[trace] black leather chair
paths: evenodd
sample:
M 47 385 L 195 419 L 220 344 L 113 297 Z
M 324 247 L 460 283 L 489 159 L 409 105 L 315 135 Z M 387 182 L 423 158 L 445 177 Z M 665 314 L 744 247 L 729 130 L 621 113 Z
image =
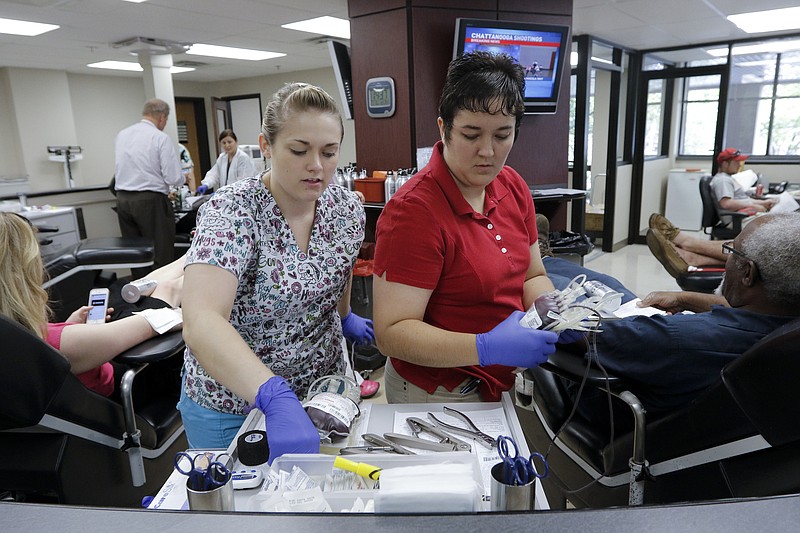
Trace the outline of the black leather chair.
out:
M 676 282 L 683 290 L 688 291 L 706 293 L 713 293 L 715 289 L 719 286 L 723 278 L 724 271 L 690 271 L 680 275 L 676 278 Z
M 172 471 L 175 452 L 188 448 L 179 412 L 175 409 L 179 385 L 161 395 L 149 397 L 134 409 L 131 395 L 135 376 L 151 363 L 145 371 L 159 371 L 157 361 L 182 354 L 184 344 L 180 332 L 169 333 L 149 340 L 118 356 L 117 361 L 132 366 L 123 376 L 120 388 L 122 404 L 88 390 L 70 371 L 70 365 L 62 355 L 13 321 L 0 316 L 0 366 L 0 492 L 8 491 L 16 500 L 99 506 L 139 507 L 143 496 L 155 494 Z
M 85 239 L 43 258 L 48 278 L 43 285 L 49 292 L 56 321 L 64 321 L 70 313 L 87 302 L 88 293 L 92 288 L 108 286 L 117 278 L 113 271 L 117 269 L 138 268 L 150 266 L 154 263 L 155 254 L 152 240 L 145 238 L 106 237 L 102 238 Z
M 721 207 L 711 188 L 711 184 L 712 176 L 706 175 L 700 178 L 699 189 L 703 207 L 702 214 L 701 226 L 706 234 L 710 234 L 712 239 L 726 240 L 730 240 L 734 238 L 741 232 L 742 220 L 748 216 L 747 214 L 735 211 L 726 210 Z M 730 227 L 723 223 L 721 217 L 723 216 L 730 216 L 732 220 Z
M 684 408 L 658 418 L 648 417 L 632 391 L 636 386 L 613 376 L 608 382 L 597 368 L 589 367 L 587 387 L 610 388 L 615 411 L 628 419 L 627 427 L 617 427 L 614 439 L 610 440 L 608 423 L 588 420 L 577 414 L 568 420 L 573 404 L 560 377 L 579 382 L 586 370 L 585 357 L 559 351 L 542 367 L 525 370 L 523 384 L 516 386 L 517 413 L 530 448 L 543 453 L 549 450 L 550 477 L 542 482 L 552 508 L 563 506 L 566 498 L 577 507 L 604 507 L 631 504 L 648 504 L 776 495 L 800 492 L 800 408 L 796 392 L 800 363 L 797 351 L 800 344 L 800 323 L 798 319 L 778 329 L 722 369 L 719 381 Z

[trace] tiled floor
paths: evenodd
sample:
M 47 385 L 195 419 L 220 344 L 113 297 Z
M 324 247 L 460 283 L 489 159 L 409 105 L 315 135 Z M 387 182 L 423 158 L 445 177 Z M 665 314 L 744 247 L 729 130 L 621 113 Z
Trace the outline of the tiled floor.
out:
M 600 251 L 598 247 L 584 258 L 584 267 L 610 275 L 619 280 L 639 297 L 645 297 L 650 291 L 661 290 L 681 290 L 676 282 L 650 252 L 646 245 L 628 245 L 614 253 L 607 253 Z M 386 403 L 383 387 L 383 366 L 373 372 L 369 379 L 381 382 L 381 390 L 369 401 L 377 403 Z
M 624 285 L 638 296 L 643 297 L 653 290 L 681 290 L 675 280 L 654 257 L 646 245 L 628 245 L 614 253 L 606 253 L 596 249 L 584 258 L 584 266 L 589 269 L 608 274 L 618 279 Z

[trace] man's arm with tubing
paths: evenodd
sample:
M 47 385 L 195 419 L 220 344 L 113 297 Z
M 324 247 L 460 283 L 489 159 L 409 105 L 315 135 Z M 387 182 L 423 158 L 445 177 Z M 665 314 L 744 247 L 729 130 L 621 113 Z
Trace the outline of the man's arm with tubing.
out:
M 721 305 L 729 307 L 727 300 L 721 295 L 702 293 L 687 291 L 655 291 L 650 293 L 638 303 L 638 307 L 654 307 L 672 314 L 688 311 L 699 313 L 711 311 L 711 305 Z

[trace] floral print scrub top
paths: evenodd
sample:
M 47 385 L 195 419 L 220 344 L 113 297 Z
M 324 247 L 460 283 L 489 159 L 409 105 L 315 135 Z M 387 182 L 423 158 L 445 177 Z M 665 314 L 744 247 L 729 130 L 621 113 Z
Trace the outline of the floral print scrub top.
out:
M 307 254 L 299 249 L 292 232 L 269 190 L 258 177 L 245 179 L 220 189 L 200 208 L 196 233 L 187 256 L 186 264 L 207 263 L 228 270 L 238 278 L 238 288 L 229 321 L 259 358 L 277 375 L 285 378 L 300 399 L 304 398 L 311 383 L 324 375 L 344 373 L 344 361 L 341 347 L 342 331 L 337 305 L 346 287 L 364 236 L 365 212 L 356 195 L 337 185 L 329 185 L 318 200 Z M 200 406 L 226 413 L 245 414 L 248 403 L 208 375 L 187 346 L 184 357 L 186 395 Z

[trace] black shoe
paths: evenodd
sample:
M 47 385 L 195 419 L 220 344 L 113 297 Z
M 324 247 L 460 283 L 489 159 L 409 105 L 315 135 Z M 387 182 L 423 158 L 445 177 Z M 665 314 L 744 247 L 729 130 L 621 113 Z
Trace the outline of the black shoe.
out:
M 550 256 L 551 258 L 554 254 L 549 244 L 549 231 L 550 227 L 548 218 L 546 216 L 537 213 L 536 218 L 536 223 L 538 234 L 538 241 L 541 257 Z

